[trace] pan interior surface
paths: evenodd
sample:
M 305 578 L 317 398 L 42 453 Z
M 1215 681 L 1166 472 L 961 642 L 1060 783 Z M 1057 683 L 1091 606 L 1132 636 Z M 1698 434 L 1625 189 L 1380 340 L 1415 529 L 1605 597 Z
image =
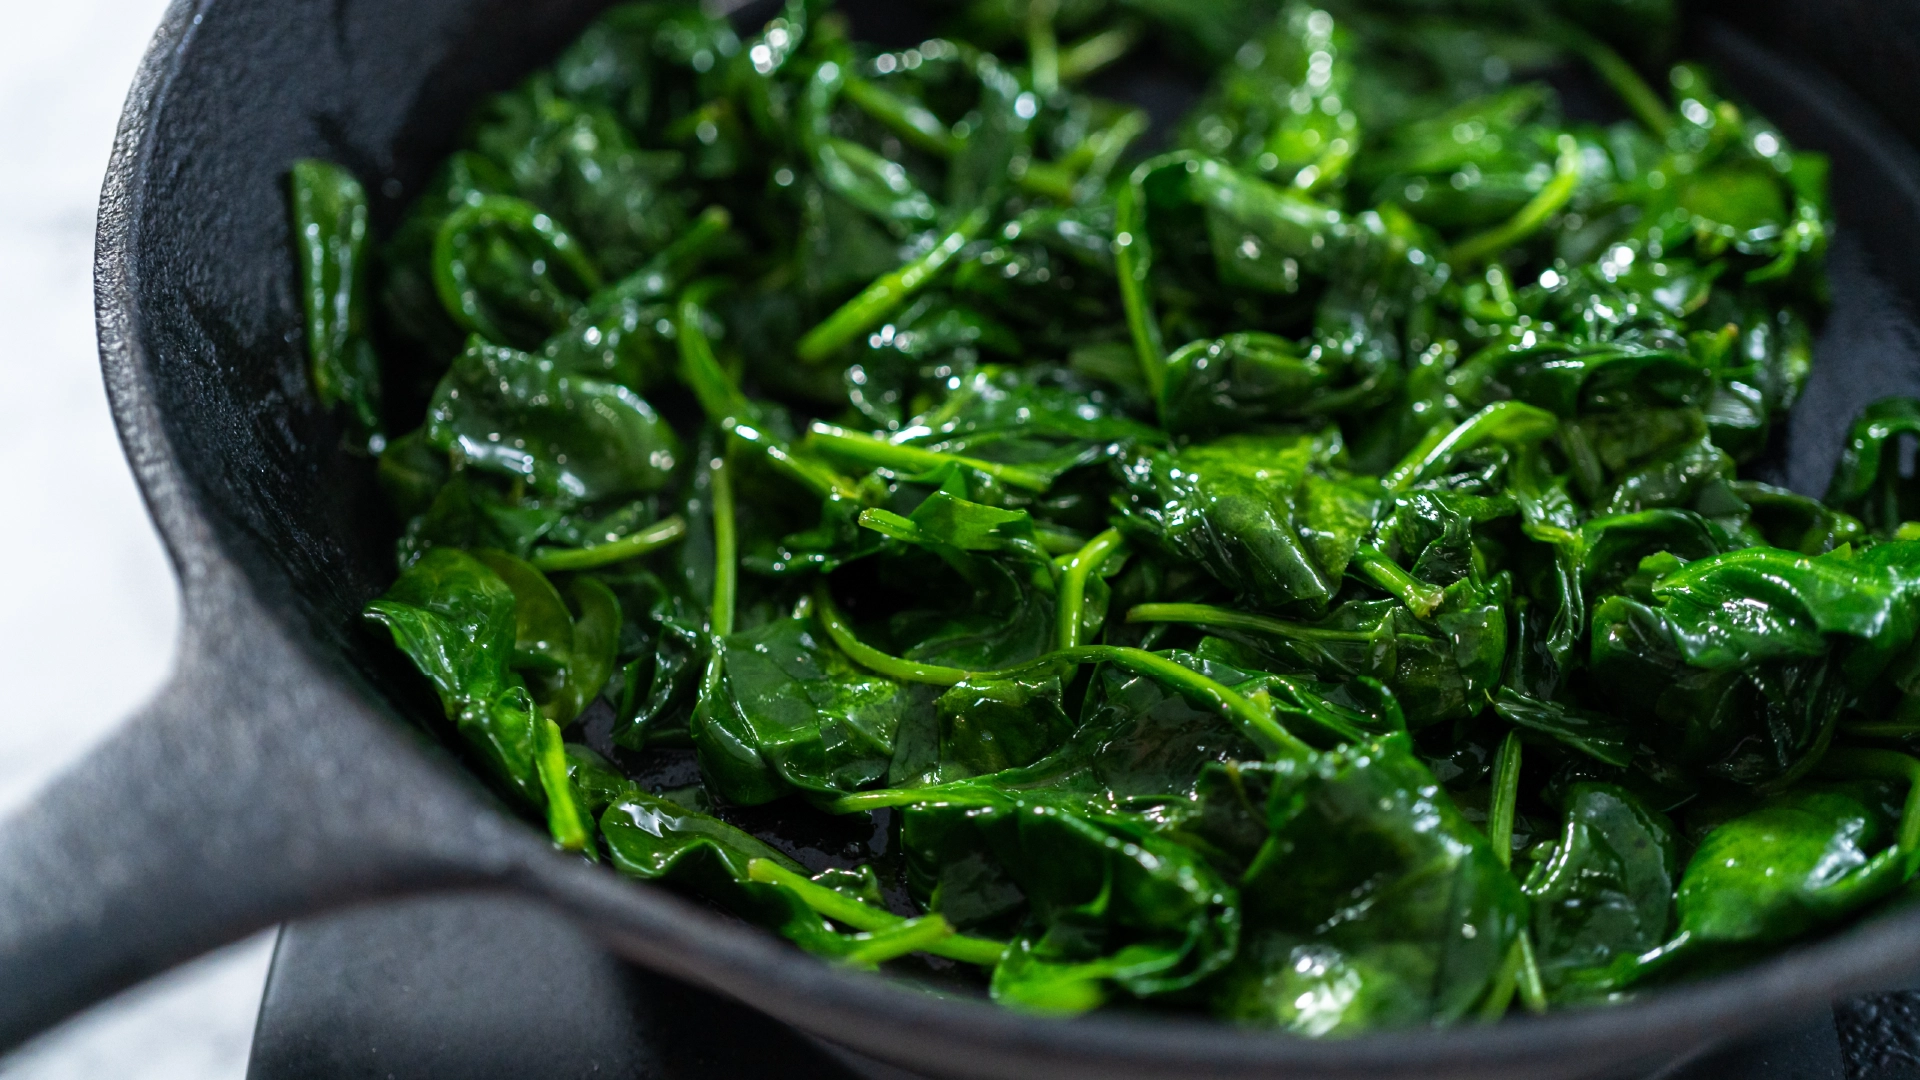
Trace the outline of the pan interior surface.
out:
M 310 393 L 287 219 L 284 172 L 297 157 L 330 157 L 369 179 L 377 228 L 389 228 L 454 143 L 473 104 L 550 58 L 605 5 L 591 0 L 203 0 L 160 88 L 133 182 L 136 201 L 129 252 L 147 387 L 185 490 L 148 496 L 191 502 L 221 554 L 239 567 L 263 604 L 311 646 L 315 658 L 396 719 L 438 712 L 403 660 L 361 627 L 360 609 L 391 582 L 395 523 L 374 482 L 372 462 L 347 450 L 342 430 Z M 716 956 L 715 984 L 809 1030 L 924 1070 L 955 1075 L 1222 1075 L 1371 1076 L 1578 1076 L 1655 1061 L 1719 1034 L 1757 1025 L 1857 981 L 1920 963 L 1919 919 L 1903 915 L 1707 986 L 1676 991 L 1645 1006 L 1431 1037 L 1385 1036 L 1337 1046 L 1231 1034 L 1206 1025 L 1110 1019 L 1051 1024 L 887 990 L 879 981 L 822 976 L 818 1001 L 796 1000 L 793 979 L 755 981 L 751 958 Z M 1800 144 L 1834 155 L 1834 202 L 1840 226 L 1831 262 L 1833 305 L 1810 384 L 1762 478 L 1817 496 L 1831 473 L 1847 423 L 1862 405 L 1887 395 L 1920 394 L 1920 335 L 1908 311 L 1920 293 L 1920 168 L 1910 147 L 1808 62 L 1785 60 L 1735 32 L 1703 20 L 1692 49 L 1722 63 L 1735 85 Z M 580 887 L 576 873 L 546 890 L 590 918 L 606 918 L 612 942 L 646 956 L 645 945 L 621 934 L 620 881 Z M 1840 41 L 1898 36 L 1898 15 L 1856 3 L 1832 8 L 1820 24 Z M 916 10 L 879 1 L 854 6 L 857 27 L 884 41 L 914 41 L 921 32 Z M 1884 49 L 1872 77 L 1894 103 L 1920 94 L 1920 65 L 1898 65 Z M 1776 35 L 1794 35 L 1794 13 L 1766 4 L 1724 14 Z M 847 837 L 786 835 L 770 822 L 765 832 L 779 843 L 829 849 Z M 882 1005 L 864 1024 L 847 1019 L 861 1003 Z M 191 560 L 193 540 L 172 535 L 176 558 Z

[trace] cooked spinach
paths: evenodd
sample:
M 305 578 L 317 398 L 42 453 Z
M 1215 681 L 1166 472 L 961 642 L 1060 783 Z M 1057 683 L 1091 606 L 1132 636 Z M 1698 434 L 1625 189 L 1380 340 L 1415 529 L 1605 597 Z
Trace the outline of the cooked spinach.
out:
M 1920 431 L 1920 402 L 1881 401 L 1857 421 L 1824 501 L 1767 485 L 1755 472 L 1807 378 L 1825 299 L 1826 165 L 1667 54 L 1677 16 L 1666 0 L 1347 0 L 1177 4 L 1143 0 L 965 0 L 943 8 L 948 35 L 889 52 L 860 42 L 827 0 L 795 0 L 750 32 L 679 0 L 611 8 L 553 65 L 481 107 L 460 148 L 379 244 L 359 180 L 322 161 L 292 169 L 292 218 L 315 394 L 370 453 L 405 525 L 394 587 L 366 609 L 427 678 L 476 761 L 566 849 L 695 892 L 842 964 L 951 960 L 1006 1006 L 1060 1013 L 1142 1002 L 1315 1036 L 1456 1023 L 1637 992 L 1827 931 L 1901 891 L 1920 856 L 1920 522 L 1904 449 Z M 1167 130 L 1093 88 L 1134 58 L 1188 71 L 1199 104 Z M 873 857 L 797 863 L 768 814 L 795 828 L 853 823 Z M 1610 89 L 1615 121 L 1572 120 L 1554 86 Z

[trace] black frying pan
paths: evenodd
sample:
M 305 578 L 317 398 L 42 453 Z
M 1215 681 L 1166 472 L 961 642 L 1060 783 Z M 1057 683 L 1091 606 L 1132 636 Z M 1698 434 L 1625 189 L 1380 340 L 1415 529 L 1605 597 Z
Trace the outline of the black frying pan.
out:
M 1219 1076 L 1541 1078 L 1640 1072 L 1920 968 L 1920 909 L 1884 918 L 1715 981 L 1665 991 L 1637 1004 L 1475 1028 L 1314 1043 L 1193 1021 L 1111 1014 L 1058 1022 L 906 990 L 882 977 L 834 970 L 762 932 L 552 851 L 541 831 L 511 815 L 409 719 L 437 713 L 401 660 L 361 627 L 358 611 L 391 577 L 390 529 L 365 461 L 341 453 L 339 433 L 308 392 L 282 181 L 295 157 L 329 156 L 376 180 L 386 221 L 450 147 L 470 106 L 555 53 L 601 5 L 592 0 L 176 0 L 131 91 L 103 197 L 96 260 L 104 375 L 127 452 L 182 579 L 187 620 L 176 679 L 149 707 L 0 831 L 0 1047 L 10 1046 L 91 1002 L 204 951 L 290 916 L 398 894 L 477 885 L 535 895 L 577 918 L 629 959 L 724 992 L 810 1033 L 929 1075 L 1076 1078 Z M 1801 144 L 1832 152 L 1841 233 L 1833 261 L 1835 304 L 1812 385 L 1774 464 L 1776 478 L 1817 494 L 1853 410 L 1884 393 L 1920 392 L 1920 336 L 1900 305 L 1920 293 L 1920 157 L 1818 63 L 1907 119 L 1920 95 L 1920 11 L 1894 0 L 1750 1 L 1723 14 L 1789 51 L 1775 55 L 1719 23 L 1701 23 L 1694 41 Z M 866 29 L 887 38 L 912 33 L 912 6 L 880 0 Z

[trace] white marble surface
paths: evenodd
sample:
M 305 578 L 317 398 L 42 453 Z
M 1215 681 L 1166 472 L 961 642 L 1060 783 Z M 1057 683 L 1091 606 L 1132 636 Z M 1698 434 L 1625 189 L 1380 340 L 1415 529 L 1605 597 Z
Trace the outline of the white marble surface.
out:
M 166 0 L 6 0 L 0 46 L 0 272 L 0 458 L 8 465 L 8 493 L 0 546 L 0 686 L 7 687 L 7 708 L 0 710 L 0 815 L 20 805 L 48 778 L 81 755 L 159 686 L 171 663 L 179 607 L 171 574 L 122 459 L 101 386 L 92 321 L 91 261 L 96 200 L 123 98 Z M 262 936 L 107 1003 L 0 1062 L 0 1077 L 18 1080 L 241 1080 L 271 941 Z

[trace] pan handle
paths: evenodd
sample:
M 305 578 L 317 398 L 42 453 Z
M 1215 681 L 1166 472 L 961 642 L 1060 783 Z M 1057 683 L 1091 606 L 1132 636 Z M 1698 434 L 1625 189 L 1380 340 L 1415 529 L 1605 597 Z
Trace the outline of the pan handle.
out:
M 359 900 L 449 888 L 511 884 L 528 860 L 546 854 L 538 834 L 503 815 L 482 790 L 447 767 L 411 731 L 372 710 L 341 673 L 325 670 L 264 612 L 232 567 L 200 567 L 190 574 L 181 657 L 171 684 L 73 769 L 53 781 L 32 804 L 0 825 L 0 1051 L 8 1050 L 76 1011 L 178 963 L 283 920 Z

